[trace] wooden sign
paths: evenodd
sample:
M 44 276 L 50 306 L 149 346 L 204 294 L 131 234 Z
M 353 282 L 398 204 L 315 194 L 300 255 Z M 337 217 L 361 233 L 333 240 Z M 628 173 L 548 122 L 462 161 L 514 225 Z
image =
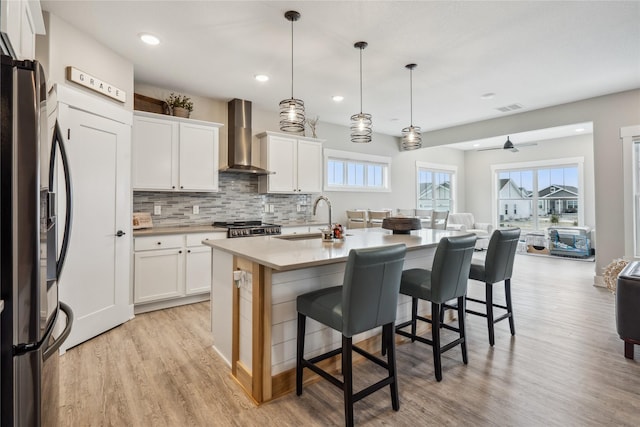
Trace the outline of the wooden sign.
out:
M 114 86 L 71 66 L 66 67 L 67 77 L 68 80 L 90 89 L 123 103 L 126 101 L 126 93 L 122 90 Z

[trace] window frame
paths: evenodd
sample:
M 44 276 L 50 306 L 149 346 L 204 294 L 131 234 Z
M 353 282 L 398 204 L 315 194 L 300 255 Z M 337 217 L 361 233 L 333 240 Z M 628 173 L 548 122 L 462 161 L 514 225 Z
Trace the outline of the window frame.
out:
M 363 192 L 391 192 L 391 165 L 392 161 L 391 157 L 324 148 L 323 152 L 324 160 L 324 179 L 323 183 L 324 191 Z M 344 173 L 344 179 L 345 183 L 341 185 L 329 185 L 329 164 L 330 160 L 345 162 Z M 363 185 L 348 185 L 348 163 L 363 164 Z M 369 185 L 368 172 L 370 166 L 382 166 L 382 186 L 377 186 Z
M 495 227 L 499 227 L 498 214 L 499 195 L 498 192 L 499 172 L 518 170 L 535 170 L 533 178 L 536 191 L 540 190 L 537 188 L 538 170 L 563 167 L 577 167 L 578 171 L 578 204 L 583 208 L 578 210 L 578 226 L 584 226 L 584 209 L 585 211 L 584 196 L 585 187 L 584 178 L 584 157 L 573 157 L 569 158 L 563 158 L 524 162 L 496 164 L 491 164 L 492 184 L 491 194 L 492 206 L 492 223 Z M 536 197 L 535 199 L 536 203 L 532 203 L 537 221 L 537 207 L 541 199 Z
M 620 138 L 623 144 L 623 149 L 624 157 L 623 166 L 624 196 L 623 194 L 624 205 L 625 257 L 630 260 L 640 260 L 640 228 L 639 224 L 640 216 L 640 206 L 638 206 L 640 191 L 640 157 L 634 148 L 635 144 L 640 144 L 640 125 L 624 127 L 620 129 Z
M 457 189 L 458 167 L 454 165 L 433 163 L 429 162 L 417 161 L 415 163 L 415 175 L 414 179 L 415 189 L 415 208 L 418 208 L 420 197 L 420 186 L 418 181 L 419 179 L 421 169 L 434 173 L 447 173 L 451 174 L 451 183 L 449 205 L 449 212 L 455 212 L 457 201 Z M 437 194 L 434 190 L 433 195 Z M 435 210 L 435 206 L 431 208 Z

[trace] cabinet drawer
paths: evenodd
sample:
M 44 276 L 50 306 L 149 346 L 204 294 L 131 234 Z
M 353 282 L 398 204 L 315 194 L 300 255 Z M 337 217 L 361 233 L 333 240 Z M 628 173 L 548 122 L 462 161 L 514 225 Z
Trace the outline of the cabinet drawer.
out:
M 197 246 L 201 246 L 203 240 L 207 240 L 226 239 L 226 232 L 212 232 L 210 233 L 202 233 L 186 234 L 186 246 L 190 247 Z
M 134 250 L 139 251 L 159 249 L 178 248 L 182 247 L 184 239 L 182 235 L 167 235 L 165 236 L 158 236 L 138 237 L 134 239 Z

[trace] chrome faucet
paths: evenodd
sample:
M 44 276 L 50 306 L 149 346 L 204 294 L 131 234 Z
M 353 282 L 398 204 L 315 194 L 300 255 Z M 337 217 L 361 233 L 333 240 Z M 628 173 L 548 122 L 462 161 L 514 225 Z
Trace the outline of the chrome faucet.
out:
M 312 212 L 315 217 L 316 213 L 316 212 L 318 204 L 320 200 L 324 200 L 326 203 L 328 207 L 328 229 L 332 232 L 331 210 L 332 210 L 330 201 L 329 200 L 326 196 L 321 195 L 314 201 L 313 210 Z

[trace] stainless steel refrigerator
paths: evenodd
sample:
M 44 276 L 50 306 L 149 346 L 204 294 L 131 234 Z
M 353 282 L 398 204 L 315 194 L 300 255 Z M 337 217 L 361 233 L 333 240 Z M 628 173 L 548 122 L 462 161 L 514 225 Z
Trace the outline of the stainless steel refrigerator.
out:
M 36 61 L 19 61 L 3 55 L 1 59 L 0 92 L 0 270 L 1 277 L 0 298 L 5 303 L 0 319 L 0 425 L 5 426 L 25 426 L 56 425 L 58 409 L 57 349 L 68 335 L 74 316 L 68 306 L 58 300 L 58 278 L 62 269 L 69 241 L 72 196 L 66 157 L 57 124 L 51 129 L 47 121 L 47 89 L 42 66 Z M 56 187 L 67 193 L 67 217 L 56 218 L 55 205 Z M 56 182 L 54 171 L 58 154 L 61 158 L 66 177 L 65 182 Z M 64 227 L 64 237 L 58 248 L 57 227 Z

